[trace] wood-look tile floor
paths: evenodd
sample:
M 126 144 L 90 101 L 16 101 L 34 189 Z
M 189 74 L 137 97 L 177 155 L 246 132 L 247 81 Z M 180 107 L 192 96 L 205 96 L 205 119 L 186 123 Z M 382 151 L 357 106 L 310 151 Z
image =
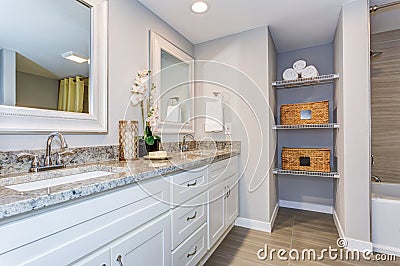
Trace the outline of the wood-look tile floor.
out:
M 208 260 L 205 265 L 208 266 L 229 266 L 278 265 L 341 265 L 345 266 L 354 265 L 400 265 L 400 258 L 397 258 L 395 262 L 391 261 L 381 262 L 364 260 L 361 256 L 361 261 L 343 260 L 331 260 L 326 253 L 323 260 L 290 260 L 284 261 L 277 259 L 276 251 L 273 260 L 269 258 L 264 260 L 260 260 L 257 255 L 258 251 L 268 245 L 268 250 L 275 249 L 284 249 L 288 252 L 292 249 L 299 250 L 301 259 L 301 251 L 304 249 L 315 249 L 318 256 L 321 250 L 330 247 L 337 248 L 337 240 L 339 236 L 333 220 L 332 215 L 284 208 L 280 208 L 273 229 L 273 233 L 267 233 L 235 226 Z M 287 253 L 285 257 L 289 257 Z

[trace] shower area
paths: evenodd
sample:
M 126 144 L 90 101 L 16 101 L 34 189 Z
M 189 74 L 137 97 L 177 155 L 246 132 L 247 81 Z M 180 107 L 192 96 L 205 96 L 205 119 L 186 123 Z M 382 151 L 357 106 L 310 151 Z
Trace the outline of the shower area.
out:
M 400 255 L 400 128 L 400 1 L 380 0 L 370 0 L 371 36 L 371 49 L 370 53 L 371 59 L 371 125 L 372 175 L 372 198 L 371 202 L 372 224 L 372 240 L 375 251 Z

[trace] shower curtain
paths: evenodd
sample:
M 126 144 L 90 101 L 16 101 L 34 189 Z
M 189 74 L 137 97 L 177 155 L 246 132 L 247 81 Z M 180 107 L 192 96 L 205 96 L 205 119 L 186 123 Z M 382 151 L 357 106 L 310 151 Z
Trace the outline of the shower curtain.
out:
M 77 112 L 81 113 L 83 111 L 84 91 L 84 79 L 79 76 L 73 77 L 65 78 L 60 81 L 59 95 L 58 104 L 58 110 L 62 111 Z

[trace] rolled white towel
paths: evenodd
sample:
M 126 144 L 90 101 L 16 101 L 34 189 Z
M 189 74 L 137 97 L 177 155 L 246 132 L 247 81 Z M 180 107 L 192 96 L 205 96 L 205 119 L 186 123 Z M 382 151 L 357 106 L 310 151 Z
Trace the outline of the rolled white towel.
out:
M 306 67 L 307 64 L 305 60 L 299 60 L 295 62 L 294 61 L 293 68 L 298 74 L 301 74 L 302 70 Z
M 283 79 L 287 81 L 295 80 L 298 79 L 298 75 L 296 71 L 294 69 L 290 68 L 286 69 L 283 73 Z
M 301 77 L 304 78 L 313 78 L 319 76 L 319 73 L 315 66 L 311 65 L 307 66 L 301 73 Z

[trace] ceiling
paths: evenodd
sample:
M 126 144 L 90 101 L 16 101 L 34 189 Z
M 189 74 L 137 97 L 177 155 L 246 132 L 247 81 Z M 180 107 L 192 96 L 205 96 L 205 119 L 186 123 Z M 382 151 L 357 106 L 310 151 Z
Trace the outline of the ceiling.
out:
M 19 69 L 32 69 L 35 63 L 42 68 L 36 73 L 44 73 L 43 69 L 47 70 L 60 78 L 77 75 L 88 76 L 89 68 L 87 63 L 79 64 L 65 59 L 60 55 L 69 51 L 73 51 L 85 56 L 89 57 L 90 35 L 90 9 L 82 4 L 75 0 L 0 0 L 0 50 L 4 48 L 15 51 L 28 60 L 18 60 L 26 63 L 32 60 L 33 64 L 28 63 Z
M 379 10 L 376 12 L 371 14 L 371 34 L 387 31 L 391 30 L 400 29 L 400 5 L 394 6 Z M 380 5 L 393 2 L 396 0 L 371 0 L 371 6 L 376 5 Z
M 155 0 L 138 0 L 194 44 L 200 43 L 262 26 L 269 25 L 278 52 L 283 52 L 330 43 L 333 39 L 338 19 L 342 5 L 355 0 L 248 0 L 206 0 L 210 7 L 207 13 L 198 15 L 191 12 L 190 7 L 194 0 L 169 0 L 165 1 Z

